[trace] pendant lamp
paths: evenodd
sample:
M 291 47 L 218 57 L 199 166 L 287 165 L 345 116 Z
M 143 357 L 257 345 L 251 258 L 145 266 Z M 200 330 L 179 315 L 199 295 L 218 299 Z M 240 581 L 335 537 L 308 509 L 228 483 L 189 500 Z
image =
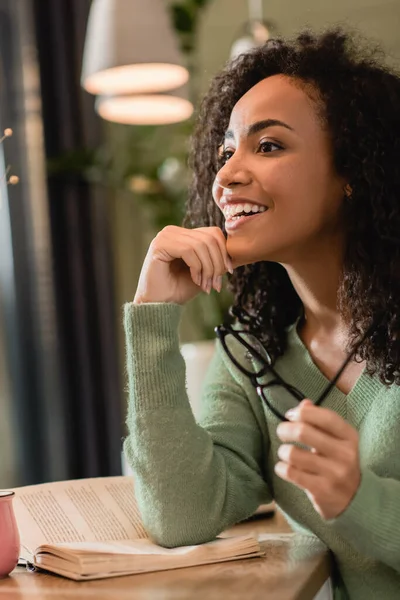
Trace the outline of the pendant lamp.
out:
M 193 112 L 193 105 L 187 98 L 187 91 L 185 87 L 171 92 L 160 94 L 146 94 L 99 96 L 96 101 L 96 110 L 101 117 L 112 122 L 135 125 L 159 125 L 175 123 L 189 119 Z
M 276 33 L 275 25 L 269 21 L 265 21 L 263 18 L 263 4 L 262 0 L 248 0 L 248 7 L 249 19 L 244 25 L 239 36 L 232 45 L 230 53 L 230 59 L 234 59 L 238 56 L 262 45 Z
M 178 41 L 172 29 L 168 13 L 166 0 L 93 0 L 90 11 L 87 28 L 83 59 L 81 82 L 83 87 L 90 93 L 107 95 L 141 93 L 145 94 L 178 88 L 188 81 L 189 75 L 178 47 Z

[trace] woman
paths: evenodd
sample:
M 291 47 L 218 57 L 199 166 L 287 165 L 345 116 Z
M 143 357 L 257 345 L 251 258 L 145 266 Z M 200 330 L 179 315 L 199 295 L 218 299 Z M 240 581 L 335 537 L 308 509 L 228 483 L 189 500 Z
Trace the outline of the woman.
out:
M 188 207 L 187 228 L 167 227 L 153 240 L 144 263 L 134 303 L 125 307 L 130 394 L 125 451 L 135 473 L 138 501 L 147 529 L 159 543 L 169 546 L 206 542 L 229 526 L 251 515 L 260 504 L 274 499 L 295 529 L 316 535 L 331 549 L 338 566 L 335 595 L 355 599 L 400 598 L 400 313 L 398 307 L 400 295 L 400 77 L 377 62 L 372 51 L 361 52 L 340 29 L 320 35 L 302 34 L 292 43 L 276 40 L 238 59 L 215 78 L 204 101 L 193 145 L 194 176 Z M 235 328 L 220 328 L 216 352 L 204 389 L 202 422 L 195 424 L 186 395 L 184 364 L 179 352 L 178 327 L 182 306 L 200 291 L 221 290 L 222 276 L 227 272 L 234 295 Z

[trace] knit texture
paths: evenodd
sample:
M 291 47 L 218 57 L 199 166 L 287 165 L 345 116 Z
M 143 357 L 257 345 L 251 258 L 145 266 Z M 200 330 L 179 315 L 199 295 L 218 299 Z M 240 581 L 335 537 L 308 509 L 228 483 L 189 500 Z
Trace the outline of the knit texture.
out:
M 128 304 L 124 306 L 129 394 L 127 424 L 129 433 L 124 444 L 124 451 L 135 476 L 135 488 L 140 511 L 147 531 L 156 542 L 167 547 L 210 541 L 223 530 L 252 515 L 258 506 L 274 499 L 294 529 L 318 537 L 332 552 L 336 566 L 334 578 L 335 599 L 368 600 L 400 598 L 400 388 L 394 385 L 387 387 L 363 372 L 348 396 L 335 388 L 322 405 L 338 413 L 359 431 L 362 477 L 360 487 L 347 509 L 335 519 L 325 520 L 315 510 L 304 491 L 278 477 L 274 472 L 280 441 L 275 432 L 279 421 L 261 401 L 248 379 L 240 373 L 225 354 L 219 342 L 203 387 L 201 419 L 196 423 L 190 407 L 186 391 L 184 362 L 179 349 L 178 329 L 182 308 L 174 304 Z M 294 326 L 288 329 L 288 349 L 276 364 L 276 369 L 284 379 L 303 391 L 310 400 L 317 397 L 329 382 L 315 365 Z M 239 345 L 234 351 L 243 352 Z

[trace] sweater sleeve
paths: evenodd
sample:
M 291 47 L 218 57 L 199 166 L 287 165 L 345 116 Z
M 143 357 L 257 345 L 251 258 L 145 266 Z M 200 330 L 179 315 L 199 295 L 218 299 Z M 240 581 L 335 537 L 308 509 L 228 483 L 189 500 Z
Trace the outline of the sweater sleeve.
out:
M 369 469 L 363 469 L 361 483 L 353 499 L 345 511 L 336 518 L 326 521 L 335 529 L 358 551 L 387 565 L 400 572 L 400 481 L 379 476 Z
M 265 444 L 258 421 L 243 390 L 228 370 L 218 345 L 203 390 L 203 414 L 200 425 L 196 423 L 186 394 L 185 365 L 179 349 L 178 328 L 182 307 L 172 304 L 127 304 L 124 311 L 129 399 L 127 420 L 128 434 L 124 444 L 126 458 L 134 473 L 136 498 L 146 530 L 157 543 L 169 547 L 201 543 L 211 540 L 223 530 L 251 515 L 259 505 L 272 499 L 262 472 L 262 464 Z

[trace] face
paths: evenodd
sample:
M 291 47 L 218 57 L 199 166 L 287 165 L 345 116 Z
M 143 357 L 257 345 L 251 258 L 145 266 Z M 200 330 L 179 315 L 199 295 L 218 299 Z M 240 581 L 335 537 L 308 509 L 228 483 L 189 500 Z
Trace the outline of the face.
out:
M 213 187 L 213 198 L 224 214 L 227 234 L 227 248 L 235 266 L 266 260 L 290 264 L 310 253 L 320 252 L 342 238 L 341 207 L 343 202 L 345 181 L 335 173 L 329 136 L 320 119 L 316 102 L 287 76 L 275 75 L 261 81 L 248 91 L 237 103 L 233 109 L 223 148 L 221 148 L 224 164 L 216 176 Z

